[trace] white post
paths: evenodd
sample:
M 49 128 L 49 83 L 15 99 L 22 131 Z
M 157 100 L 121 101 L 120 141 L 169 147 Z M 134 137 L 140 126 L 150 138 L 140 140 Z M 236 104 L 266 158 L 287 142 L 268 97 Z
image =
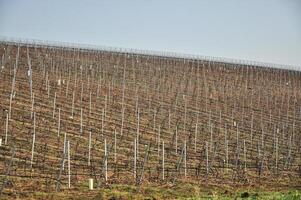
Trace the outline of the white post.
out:
M 154 109 L 154 115 L 153 122 L 153 126 L 154 132 L 156 128 L 155 129 L 156 125 L 155 127 L 156 123 L 156 114 Z
M 56 91 L 55 94 L 53 106 L 53 119 L 55 115 L 56 103 Z
M 91 134 L 92 134 L 90 130 L 89 134 L 88 147 L 88 166 L 90 166 L 91 162 L 90 164 L 91 152 Z
M 120 135 L 122 136 L 123 134 L 124 120 L 124 113 L 125 109 L 123 106 L 122 111 L 122 116 L 121 129 Z
M 82 107 L 82 103 L 83 93 L 83 82 L 81 85 L 81 102 L 80 103 Z
M 104 141 L 104 146 L 105 150 L 104 148 L 105 154 L 105 179 L 106 183 L 108 179 L 107 171 L 108 173 L 108 167 L 107 166 L 108 162 L 107 153 L 107 147 L 106 138 Z
M 137 165 L 136 161 L 137 163 L 136 156 L 137 158 L 136 152 L 137 154 L 136 145 L 136 137 L 134 140 L 134 177 L 136 181 L 136 163 Z
M 187 103 L 185 95 L 184 96 L 185 105 L 184 116 L 184 132 L 186 132 L 186 126 L 187 112 Z
M 122 107 L 124 107 L 124 103 L 125 93 L 125 67 L 124 65 L 123 72 L 123 81 L 122 94 Z
M 83 111 L 81 107 L 81 113 L 80 126 L 80 134 L 84 133 L 83 132 Z
M 9 110 L 9 119 L 11 119 L 11 111 L 12 103 L 13 93 L 11 93 L 10 96 Z
M 213 147 L 213 124 L 210 123 L 210 151 L 212 151 Z
M 246 143 L 244 139 L 243 141 L 244 155 L 244 169 L 246 172 L 246 161 L 247 163 L 246 153 L 247 149 L 246 148 Z
M 102 112 L 102 124 L 101 131 L 103 136 L 104 134 L 104 116 L 105 118 L 104 114 L 105 116 L 105 111 L 103 107 Z
M 205 144 L 206 146 L 206 171 L 208 177 L 209 171 L 209 160 L 208 147 L 208 143 L 206 140 Z
M 70 70 L 69 72 L 69 77 L 67 82 L 66 89 L 65 98 L 69 97 L 68 96 L 69 87 L 70 77 Z
M 89 178 L 89 190 L 93 190 L 93 178 Z
M 275 168 L 276 166 L 276 173 L 278 173 L 278 136 L 276 139 L 276 161 L 275 166 L 276 164 Z
M 186 179 L 187 171 L 187 152 L 186 141 L 184 141 L 184 173 Z
M 32 95 L 32 101 L 31 114 L 31 120 L 33 118 L 34 106 L 34 92 Z
M 75 95 L 75 91 L 73 91 L 72 102 L 72 107 L 71 114 L 73 120 L 74 117 L 74 101 Z
M 9 115 L 7 112 L 6 121 L 6 127 L 5 136 L 5 140 L 4 144 L 7 145 L 8 133 L 8 127 L 9 119 Z
M 89 108 L 89 117 L 91 115 L 92 103 L 92 93 L 90 91 L 90 95 Z
M 164 168 L 165 162 L 164 155 L 165 157 L 164 153 L 165 155 L 164 144 L 164 139 L 162 142 L 162 177 L 163 181 L 165 177 L 164 173 L 165 169 Z
M 253 114 L 252 112 L 251 121 L 251 135 L 250 133 L 251 141 L 251 150 L 253 146 Z
M 47 82 L 48 87 L 47 88 L 47 93 L 49 99 L 50 93 L 50 83 L 49 78 Z
M 67 160 L 68 158 L 68 188 L 71 188 L 71 175 L 70 160 L 70 143 L 68 139 L 67 144 L 67 154 L 68 152 L 67 156 L 68 154 Z
M 58 118 L 58 135 L 57 135 L 59 138 L 60 134 L 60 119 L 61 121 L 60 116 L 60 108 L 57 110 L 59 111 L 58 114 L 59 115 Z M 65 145 L 65 144 L 64 143 L 64 145 Z
M 229 159 L 228 154 L 228 140 L 226 140 L 226 166 L 227 172 L 229 167 L 228 162 Z
M 158 154 L 158 158 L 160 155 L 160 133 L 161 129 L 160 131 L 160 126 L 158 126 L 158 132 L 157 145 L 158 145 L 157 149 L 158 153 L 157 151 Z
M 197 146 L 197 133 L 198 129 L 198 125 L 196 122 L 195 133 L 195 135 L 194 148 L 196 154 Z
M 237 146 L 236 150 L 238 153 L 238 148 L 239 144 L 238 146 L 239 142 L 239 136 L 238 123 L 236 127 L 237 128 L 236 133 L 236 148 Z
M 177 138 L 178 130 L 176 125 L 175 139 L 175 152 L 177 156 L 177 147 L 178 149 L 177 142 Z
M 117 160 L 117 134 L 115 129 L 114 131 L 114 162 L 118 161 Z
M 136 143 L 137 141 L 137 148 L 136 146 L 137 150 L 137 158 L 139 155 L 139 135 L 140 121 L 140 117 L 139 108 L 137 108 L 137 138 Z
M 35 128 L 36 124 L 35 126 L 36 122 L 36 113 L 34 113 L 34 129 L 33 134 L 32 145 L 31 160 L 31 164 L 30 165 L 32 169 L 34 154 L 35 140 Z
M 63 148 L 63 154 L 66 155 L 67 151 L 67 145 L 66 138 L 67 140 L 66 135 L 66 131 L 64 134 L 64 138 L 63 145 L 64 143 Z M 64 171 L 65 165 L 65 158 L 63 161 L 63 167 L 62 167 Z
M 106 118 L 107 106 L 107 95 L 105 95 L 105 104 L 104 111 L 104 115 Z
M 171 119 L 171 113 L 169 108 L 168 121 L 168 129 L 170 132 Z

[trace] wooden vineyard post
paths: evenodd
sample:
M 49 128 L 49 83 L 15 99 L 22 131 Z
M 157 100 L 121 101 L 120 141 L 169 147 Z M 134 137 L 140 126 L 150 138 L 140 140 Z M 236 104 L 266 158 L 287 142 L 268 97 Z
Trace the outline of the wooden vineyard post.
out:
M 105 160 L 105 166 L 104 164 L 105 170 L 105 182 L 107 182 L 108 178 L 107 171 L 108 173 L 108 160 L 107 147 L 107 143 L 105 138 L 104 142 L 104 146 Z
M 13 93 L 11 93 L 10 96 L 9 110 L 8 115 L 9 113 L 9 119 L 11 119 L 11 115 L 12 105 Z
M 81 88 L 81 97 L 80 100 L 81 98 L 80 105 L 82 106 L 83 92 L 83 83 L 82 81 Z
M 90 130 L 89 134 L 88 147 L 88 166 L 92 165 L 91 164 L 90 162 L 91 154 L 91 137 L 92 133 Z
M 139 133 L 140 123 L 140 119 L 139 108 L 137 108 L 137 133 L 136 138 L 137 136 L 136 141 L 137 145 L 136 148 L 137 154 L 136 152 L 137 155 L 135 156 L 139 157 Z
M 196 122 L 195 133 L 194 146 L 194 151 L 196 154 L 197 148 L 197 135 L 198 129 L 198 125 Z
M 164 139 L 162 142 L 162 180 L 166 179 L 165 178 L 165 173 L 164 175 L 165 167 L 164 169 L 165 165 L 165 157 L 164 159 L 165 154 L 164 143 Z
M 288 142 L 288 147 L 287 158 L 286 159 L 284 168 L 287 169 L 289 169 L 290 162 L 291 158 L 292 144 L 292 136 L 290 136 Z
M 139 111 L 138 104 L 139 106 L 138 101 L 138 88 L 136 88 L 136 102 L 135 109 L 135 113 L 139 115 L 138 113 Z
M 7 112 L 6 117 L 6 126 L 5 135 L 5 139 L 4 144 L 7 145 L 8 137 L 8 127 L 9 119 L 9 115 Z
M 187 104 L 186 97 L 184 94 L 183 98 L 184 96 L 184 132 L 186 132 L 186 127 L 187 113 Z
M 168 130 L 170 133 L 171 120 L 171 112 L 169 108 L 168 119 Z
M 213 125 L 214 124 L 210 123 L 210 151 L 212 151 L 213 147 Z
M 153 129 L 155 132 L 156 128 L 156 113 L 154 109 L 153 125 Z
M 225 150 L 226 150 L 226 146 L 227 136 L 227 127 L 225 123 L 224 134 L 224 138 Z M 225 151 L 225 152 L 226 152 L 226 151 Z
M 220 109 L 220 118 L 219 123 L 220 127 L 219 128 L 219 132 L 222 133 L 222 111 Z
M 247 163 L 247 159 L 246 154 L 247 156 L 246 150 L 247 152 L 246 146 L 246 142 L 244 139 L 243 141 L 244 155 L 244 171 L 246 171 L 247 164 L 245 163 Z
M 69 89 L 70 75 L 70 71 L 69 73 L 69 77 L 67 82 L 66 89 L 65 98 L 69 97 L 68 96 Z
M 33 94 L 32 89 L 32 72 L 31 65 L 29 57 L 28 58 L 28 62 L 29 66 L 28 75 L 30 80 L 29 81 L 30 85 L 30 89 L 31 99 Z
M 176 126 L 176 142 L 175 142 L 176 144 L 175 147 L 176 145 L 175 150 L 176 156 L 178 153 L 178 126 Z
M 121 126 L 121 130 L 120 134 L 122 137 L 123 133 L 124 121 L 124 113 L 125 109 L 123 106 L 122 111 L 122 117 Z
M 80 126 L 80 133 L 82 136 L 83 132 L 83 111 L 81 107 L 81 113 Z
M 186 179 L 187 173 L 187 152 L 186 139 L 184 142 L 184 175 Z
M 137 154 L 136 137 L 134 140 L 134 173 L 133 171 L 134 175 L 134 180 L 136 181 L 137 176 L 136 167 L 137 161 L 137 157 L 136 152 Z
M 237 122 L 236 129 L 236 152 L 238 152 L 239 144 L 239 133 L 238 124 Z
M 90 91 L 89 105 L 89 116 L 91 116 L 92 102 L 92 94 Z
M 72 120 L 74 117 L 74 101 L 75 95 L 75 91 L 73 91 L 72 99 L 72 103 L 71 116 Z
M 31 120 L 33 118 L 34 106 L 34 92 L 32 95 L 32 100 L 31 113 Z
M 48 99 L 50 96 L 50 82 L 48 78 L 47 78 L 47 93 Z M 48 73 L 47 72 L 47 77 L 48 77 Z
M 122 92 L 122 107 L 124 107 L 124 103 L 125 93 L 125 71 L 126 65 L 126 61 L 125 59 L 123 70 L 123 77 Z
M 61 136 L 60 135 L 60 123 L 61 119 L 60 114 L 60 107 L 58 110 L 58 116 L 59 114 L 58 119 L 58 132 L 57 137 Z M 64 143 L 64 145 L 65 145 L 65 144 Z
M 253 119 L 254 121 L 253 117 L 253 113 L 252 111 L 251 122 L 251 135 L 250 133 L 251 140 L 250 138 L 251 142 L 251 147 L 250 147 L 252 150 L 253 144 L 253 125 L 254 127 L 253 123 L 254 125 Z M 252 152 L 253 151 L 251 151 L 251 152 Z
M 48 81 L 49 83 L 48 76 L 48 72 L 47 70 L 46 75 L 45 80 L 46 78 L 45 83 L 45 89 L 47 93 L 48 98 L 49 98 L 48 87 Z
M 104 114 L 104 118 L 106 118 L 107 106 L 107 95 L 105 95 L 105 101 Z
M 228 149 L 228 140 L 226 140 L 226 171 L 228 172 L 229 168 L 229 164 L 228 161 L 229 163 Z
M 105 111 L 103 107 L 102 112 L 102 127 L 101 128 L 102 136 L 104 136 L 104 125 Z
M 67 156 L 68 162 L 68 188 L 71 188 L 71 173 L 70 158 L 70 142 L 68 139 L 67 144 L 67 152 L 68 158 Z
M 109 86 L 108 95 L 108 101 L 110 104 L 111 100 L 111 85 L 112 87 L 111 82 L 109 82 Z
M 55 115 L 56 103 L 56 91 L 55 94 L 54 100 L 53 103 L 54 101 L 53 106 L 53 119 Z
M 262 129 L 261 142 L 261 146 L 264 150 L 264 136 L 263 123 L 262 125 Z
M 117 134 L 115 129 L 114 131 L 114 160 L 115 164 L 117 160 Z
M 36 124 L 36 113 L 34 113 L 34 121 L 33 134 L 32 145 L 31 158 L 30 167 L 32 170 L 33 161 L 34 157 L 34 153 L 35 141 L 35 130 L 36 126 L 35 128 Z
M 157 149 L 158 159 L 160 156 L 160 139 L 161 135 L 160 137 L 161 132 L 160 134 L 161 129 L 159 125 L 158 127 L 158 131 L 157 142 Z
M 275 162 L 276 174 L 278 174 L 278 136 L 276 139 L 276 148 L 275 149 L 276 153 L 276 157 L 275 160 L 276 158 Z
M 209 172 L 209 158 L 208 147 L 208 143 L 206 140 L 205 144 L 206 152 L 206 174 L 208 178 Z
M 176 143 L 178 143 L 177 139 L 178 129 L 176 125 L 175 136 L 175 154 L 177 155 L 178 144 Z
M 64 134 L 63 147 L 63 153 L 67 155 L 68 151 L 67 153 L 67 140 L 66 131 Z M 65 167 L 65 160 L 63 163 L 63 171 Z

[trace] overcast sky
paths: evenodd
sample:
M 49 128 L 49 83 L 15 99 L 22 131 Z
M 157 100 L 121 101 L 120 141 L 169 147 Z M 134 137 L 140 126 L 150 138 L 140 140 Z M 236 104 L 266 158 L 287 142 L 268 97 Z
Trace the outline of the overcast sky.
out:
M 301 66 L 301 0 L 188 0 L 184 1 L 170 0 L 106 0 L 68 0 L 0 0 L 0 35 L 21 38 L 37 39 L 112 46 L 153 50 L 170 51 L 231 58 L 243 59 Z

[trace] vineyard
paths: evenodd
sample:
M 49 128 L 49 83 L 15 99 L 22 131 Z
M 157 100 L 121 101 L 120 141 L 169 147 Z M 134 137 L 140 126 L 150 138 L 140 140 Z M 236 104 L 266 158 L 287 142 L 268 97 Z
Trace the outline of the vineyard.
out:
M 0 78 L 0 105 L 1 111 L 0 138 L 0 167 L 1 173 L 0 192 L 8 194 L 21 192 L 78 190 L 92 178 L 94 182 L 94 187 L 98 188 L 117 183 L 137 186 L 149 183 L 174 183 L 182 181 L 195 181 L 210 184 L 233 184 L 242 185 L 268 183 L 276 185 L 301 186 L 301 71 L 226 63 L 214 61 L 158 56 L 132 53 L 20 44 L 5 42 L 0 42 L 1 65 Z

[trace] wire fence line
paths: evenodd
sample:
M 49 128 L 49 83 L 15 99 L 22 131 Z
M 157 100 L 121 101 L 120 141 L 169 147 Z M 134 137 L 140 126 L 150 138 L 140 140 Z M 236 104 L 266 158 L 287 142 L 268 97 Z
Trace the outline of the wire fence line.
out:
M 141 55 L 154 56 L 175 58 L 196 60 L 200 60 L 209 62 L 213 62 L 230 64 L 234 64 L 248 66 L 256 66 L 261 67 L 283 69 L 287 69 L 297 71 L 301 71 L 301 66 L 281 64 L 272 63 L 255 61 L 249 60 L 238 59 L 218 57 L 212 56 L 208 56 L 193 54 L 182 53 L 166 51 L 146 50 L 132 48 L 114 47 L 102 45 L 98 45 L 84 44 L 67 42 L 44 40 L 19 38 L 0 36 L 0 42 L 3 43 L 18 45 L 33 47 L 54 48 L 70 49 L 74 49 L 82 51 L 104 51 L 122 53 L 137 54 Z

